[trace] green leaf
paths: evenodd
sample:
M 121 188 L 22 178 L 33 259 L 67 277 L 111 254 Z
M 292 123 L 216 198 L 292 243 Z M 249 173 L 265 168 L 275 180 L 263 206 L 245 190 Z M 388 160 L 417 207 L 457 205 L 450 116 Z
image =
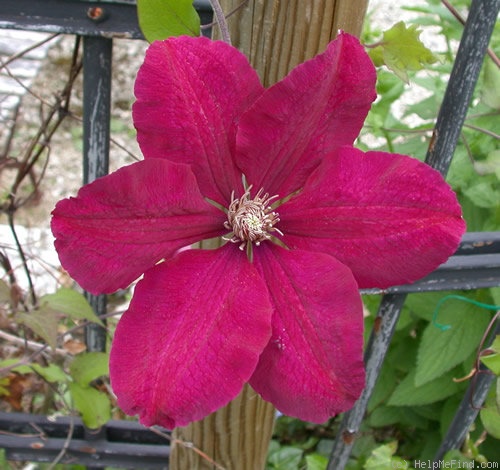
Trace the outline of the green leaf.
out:
M 45 367 L 36 363 L 31 364 L 25 364 L 12 368 L 12 371 L 21 374 L 28 374 L 36 372 L 48 382 L 53 383 L 63 383 L 67 381 L 68 377 L 61 367 L 55 364 L 50 364 Z M 0 362 L 0 368 L 9 367 L 19 362 L 18 358 L 14 358 L 6 360 Z
M 0 449 L 0 468 L 9 469 L 9 465 L 7 461 L 5 453 L 5 449 Z
M 392 361 L 384 361 L 383 365 L 368 403 L 367 410 L 369 413 L 376 409 L 380 404 L 385 403 L 394 390 L 396 382 L 396 372 L 392 364 Z
M 460 391 L 461 386 L 452 380 L 455 375 L 454 370 L 432 381 L 418 387 L 415 384 L 415 370 L 413 370 L 399 383 L 387 404 L 391 406 L 416 406 L 430 404 L 444 399 Z
M 68 381 L 68 377 L 64 371 L 60 367 L 55 364 L 49 364 L 46 368 L 38 364 L 32 364 L 30 367 L 48 382 L 53 383 L 65 383 Z
M 410 311 L 412 315 L 427 321 L 431 321 L 437 304 L 445 296 L 454 294 L 454 291 L 444 291 L 438 292 L 419 293 L 409 294 L 405 303 L 405 305 Z
M 478 207 L 489 208 L 493 209 L 499 207 L 500 207 L 500 192 L 498 189 L 498 181 L 495 175 L 484 175 L 483 179 L 471 185 L 462 192 Z
M 490 315 L 485 311 L 473 305 L 465 303 L 459 300 L 450 299 L 440 305 L 436 320 L 439 324 L 449 326 L 444 332 L 436 323 L 431 321 L 425 329 L 418 349 L 415 384 L 418 387 L 440 376 L 462 362 L 476 350 L 490 320 Z
M 305 458 L 306 462 L 306 470 L 324 470 L 327 468 L 328 462 L 328 458 L 322 455 L 315 453 L 316 454 L 311 454 L 306 456 Z
M 76 355 L 70 366 L 70 375 L 77 383 L 83 386 L 88 386 L 93 381 L 101 377 L 109 375 L 109 354 L 102 352 L 88 352 Z
M 371 427 L 384 427 L 399 423 L 399 425 L 410 426 L 415 429 L 425 429 L 428 425 L 429 420 L 415 413 L 414 408 L 394 406 L 380 406 L 373 411 L 369 416 L 369 420 L 368 421 Z
M 58 316 L 53 312 L 46 312 L 39 310 L 41 311 L 35 311 L 28 313 L 22 312 L 18 312 L 15 317 L 16 321 L 24 325 L 30 329 L 41 338 L 55 351 L 57 344 L 57 336 Z
M 498 404 L 498 393 L 500 389 L 500 379 L 496 378 L 496 387 L 491 390 L 480 412 L 480 417 L 483 425 L 486 430 L 489 434 L 497 439 L 500 439 L 500 410 Z
M 484 73 L 481 91 L 481 99 L 484 104 L 491 108 L 500 110 L 500 71 L 493 61 L 488 58 L 486 59 L 484 67 Z
M 91 387 L 86 387 L 74 382 L 69 384 L 69 388 L 75 409 L 78 410 L 81 415 L 83 421 L 86 426 L 91 429 L 96 429 L 104 425 L 111 418 L 111 406 L 108 396 Z
M 301 449 L 295 447 L 287 446 L 283 446 L 285 447 L 280 447 L 275 450 L 270 450 L 268 458 L 268 464 L 267 468 L 275 470 L 297 470 L 300 468 L 300 464 L 303 452 Z
M 40 300 L 40 310 L 57 312 L 62 315 L 70 318 L 74 320 L 87 320 L 104 326 L 101 320 L 96 316 L 87 300 L 83 295 L 72 289 L 66 288 L 60 288 L 57 292 L 43 296 Z
M 455 466 L 455 468 L 475 468 L 470 466 L 474 461 L 466 457 L 458 450 L 454 449 L 455 450 L 448 451 L 443 458 L 443 464 L 451 464 Z M 454 468 L 450 466 L 449 468 Z M 444 468 L 446 467 L 441 467 Z
M 0 361 L 0 369 L 6 368 L 10 368 L 11 366 L 20 362 L 20 359 L 18 358 L 9 358 L 11 359 L 7 359 Z M 17 366 L 20 367 L 25 367 L 23 366 Z M 17 372 L 17 368 L 15 368 L 16 370 Z M 24 372 L 20 372 L 18 373 L 22 373 Z
M 412 114 L 416 114 L 421 118 L 425 120 L 430 120 L 436 117 L 442 100 L 440 96 L 434 94 L 422 100 L 412 104 L 408 106 L 405 112 L 405 116 L 408 116 Z
M 193 36 L 200 36 L 200 21 L 199 16 L 194 7 L 192 0 L 137 0 L 138 18 L 140 27 L 146 39 L 150 42 L 157 40 L 162 40 L 172 36 L 188 35 Z
M 373 450 L 371 454 L 368 458 L 365 464 L 364 468 L 368 470 L 386 470 L 392 468 L 409 468 L 406 466 L 399 467 L 394 465 L 396 462 L 393 461 L 393 456 L 397 449 L 398 441 L 392 441 L 387 444 L 381 445 L 377 447 Z
M 381 43 L 378 47 L 382 48 L 382 57 L 385 64 L 390 69 L 400 78 L 404 81 L 409 82 L 407 71 L 417 71 L 422 69 L 425 65 L 434 63 L 439 59 L 419 40 L 420 32 L 415 24 L 408 27 L 401 21 L 383 34 L 383 39 Z M 379 54 L 375 48 L 373 54 Z
M 7 377 L 4 377 L 0 378 L 0 397 L 4 396 L 8 396 L 10 395 L 10 391 L 8 387 L 9 387 L 10 383 L 10 379 Z
M 402 421 L 401 419 L 402 415 L 402 407 L 384 406 L 380 406 L 373 411 L 369 416 L 369 420 L 368 420 L 370 427 L 376 428 L 389 426 Z
M 487 355 L 481 356 L 481 360 L 495 375 L 500 376 L 500 336 L 497 335 L 491 346 L 488 349 L 492 351 L 491 353 Z

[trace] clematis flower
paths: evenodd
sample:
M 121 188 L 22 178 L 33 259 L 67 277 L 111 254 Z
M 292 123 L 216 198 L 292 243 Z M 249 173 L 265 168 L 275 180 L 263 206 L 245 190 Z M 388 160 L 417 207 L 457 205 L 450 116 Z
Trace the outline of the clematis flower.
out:
M 81 286 L 94 294 L 109 293 L 127 286 L 141 275 L 129 307 L 120 320 L 113 340 L 110 362 L 111 383 L 121 408 L 129 414 L 137 414 L 145 425 L 181 426 L 202 418 L 232 400 L 247 382 L 283 413 L 319 423 L 351 407 L 364 387 L 362 306 L 358 289 L 409 283 L 431 272 L 455 251 L 465 227 L 456 198 L 439 173 L 415 159 L 401 155 L 357 150 L 352 146 L 375 96 L 375 69 L 356 38 L 342 33 L 322 54 L 302 64 L 281 81 L 265 90 L 244 55 L 225 43 L 202 38 L 176 37 L 150 45 L 136 81 L 133 117 L 144 159 L 83 187 L 76 197 L 59 201 L 53 213 L 52 228 L 61 263 Z M 188 249 L 193 243 L 222 235 L 227 242 L 218 249 Z

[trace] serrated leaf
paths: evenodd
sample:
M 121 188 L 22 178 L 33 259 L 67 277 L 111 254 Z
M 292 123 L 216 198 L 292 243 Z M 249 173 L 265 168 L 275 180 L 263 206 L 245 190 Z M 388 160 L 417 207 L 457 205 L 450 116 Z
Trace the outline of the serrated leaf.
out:
M 481 90 L 481 99 L 484 104 L 493 109 L 500 110 L 500 71 L 493 61 L 488 58 L 485 62 L 483 80 Z
M 107 423 L 111 416 L 111 406 L 108 396 L 91 387 L 84 387 L 77 383 L 74 382 L 69 384 L 69 388 L 75 409 L 79 411 L 83 421 L 86 426 L 91 429 L 96 429 Z
M 101 320 L 96 316 L 87 300 L 83 295 L 72 289 L 66 288 L 61 288 L 53 294 L 47 294 L 40 299 L 40 310 L 53 311 L 70 318 L 74 320 L 86 320 L 104 326 Z
M 417 71 L 422 69 L 425 65 L 434 63 L 439 59 L 419 40 L 420 32 L 415 24 L 408 27 L 401 21 L 383 34 L 383 39 L 380 46 L 382 49 L 382 56 L 385 64 L 390 69 L 399 77 L 404 81 L 408 83 L 408 71 Z
M 41 311 L 34 311 L 29 313 L 19 312 L 15 315 L 15 320 L 19 323 L 23 324 L 31 330 L 38 336 L 44 340 L 54 351 L 57 345 L 57 333 L 58 317 L 55 312 L 46 312 L 39 310 Z
M 461 386 L 453 381 L 455 375 L 453 371 L 421 386 L 417 387 L 415 384 L 415 370 L 413 370 L 399 383 L 387 404 L 390 406 L 414 406 L 425 405 L 442 400 L 456 393 L 460 390 Z
M 74 381 L 83 386 L 88 386 L 93 381 L 101 377 L 109 375 L 109 354 L 102 352 L 89 352 L 76 355 L 70 366 L 70 374 Z
M 192 0 L 137 0 L 137 6 L 139 25 L 146 39 L 150 42 L 157 40 L 163 40 L 169 37 L 183 35 L 196 36 L 200 36 L 200 21 L 199 16 L 194 7 Z
M 490 319 L 490 315 L 485 311 L 473 305 L 451 299 L 442 304 L 438 310 L 437 321 L 441 324 L 450 327 L 445 330 L 439 328 L 437 324 L 431 321 L 425 329 L 418 349 L 415 379 L 415 386 L 420 386 L 444 374 L 463 361 L 476 350 Z
M 496 337 L 492 344 L 488 349 L 492 350 L 493 352 L 487 355 L 481 356 L 481 360 L 495 375 L 500 376 L 500 336 L 496 336 Z

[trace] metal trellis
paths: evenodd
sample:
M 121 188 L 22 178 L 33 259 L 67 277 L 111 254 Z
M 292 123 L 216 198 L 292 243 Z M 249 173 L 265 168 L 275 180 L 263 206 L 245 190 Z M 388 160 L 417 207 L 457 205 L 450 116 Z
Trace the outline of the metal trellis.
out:
M 112 42 L 117 38 L 141 39 L 142 35 L 137 23 L 135 0 L 2 0 L 0 4 L 0 28 L 80 35 L 83 39 L 84 97 L 84 153 L 83 174 L 85 184 L 108 172 L 109 151 Z M 110 466 L 123 468 L 164 469 L 168 467 L 169 447 L 164 438 L 136 423 L 127 421 L 111 421 L 96 434 L 92 435 L 77 418 L 52 418 L 20 413 L 0 413 L 0 448 L 6 449 L 7 459 L 43 462 L 52 462 L 62 449 L 67 449 L 61 463 L 74 463 L 96 468 Z M 367 367 L 367 385 L 363 394 L 351 411 L 345 414 L 328 466 L 329 470 L 342 470 L 347 462 L 401 311 L 408 293 L 493 287 L 500 285 L 500 232 L 495 232 L 467 233 L 454 256 L 427 277 L 410 285 L 396 286 L 382 292 L 372 289 L 365 293 L 384 293 L 379 309 L 377 326 L 372 333 L 365 356 Z M 500 6 L 500 0 L 473 0 L 426 161 L 445 176 L 452 157 Z M 492 375 L 481 374 L 474 389 L 468 389 L 435 459 L 441 459 L 447 450 L 459 447 L 477 413 L 476 407 L 483 403 L 492 380 Z M 106 342 L 105 330 L 100 327 L 91 327 L 85 332 L 89 350 L 103 350 Z M 208 0 L 194 1 L 203 23 L 211 23 L 212 14 Z M 106 313 L 105 297 L 88 296 L 96 314 Z

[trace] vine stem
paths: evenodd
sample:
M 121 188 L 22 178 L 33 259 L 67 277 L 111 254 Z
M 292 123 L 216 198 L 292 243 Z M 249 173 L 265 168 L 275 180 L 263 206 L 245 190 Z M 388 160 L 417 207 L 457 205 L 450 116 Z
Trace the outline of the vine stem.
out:
M 453 5 L 447 0 L 441 0 L 442 3 L 459 22 L 463 25 L 465 25 L 466 21 Z M 491 47 L 487 47 L 487 53 L 493 61 L 494 62 L 496 66 L 500 68 L 500 59 L 495 53 Z
M 218 25 L 220 29 L 222 40 L 231 46 L 231 42 L 229 30 L 225 15 L 220 4 L 219 0 L 210 0 Z

